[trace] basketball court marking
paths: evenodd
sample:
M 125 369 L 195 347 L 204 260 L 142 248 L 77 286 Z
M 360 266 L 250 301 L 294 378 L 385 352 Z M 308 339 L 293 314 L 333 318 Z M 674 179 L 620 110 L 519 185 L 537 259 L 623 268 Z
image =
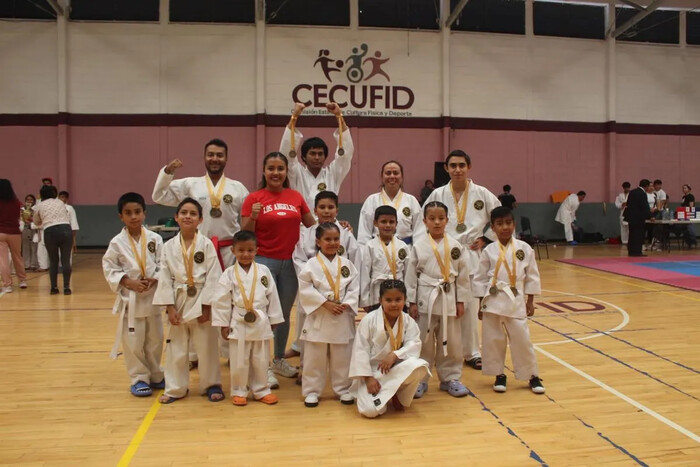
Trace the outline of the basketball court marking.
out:
M 157 393 L 159 394 L 153 394 L 156 396 L 155 400 L 130 442 L 129 445 L 116 466 L 120 467 L 125 467 L 129 466 L 132 459 L 143 440 L 162 404 L 160 403 L 159 398 L 165 392 L 162 390 Z

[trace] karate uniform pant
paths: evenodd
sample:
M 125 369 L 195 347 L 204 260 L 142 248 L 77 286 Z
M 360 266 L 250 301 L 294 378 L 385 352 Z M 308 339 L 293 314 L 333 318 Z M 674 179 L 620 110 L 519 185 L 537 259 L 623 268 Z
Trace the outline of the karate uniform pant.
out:
M 403 407 L 410 407 L 414 399 L 415 394 L 419 384 L 425 377 L 427 372 L 425 367 L 418 367 L 400 384 L 398 389 L 395 394 Z M 357 403 L 359 413 L 368 418 L 374 418 L 379 415 L 383 415 L 387 410 L 390 399 L 377 411 L 367 408 L 366 408 L 364 404 Z M 367 392 L 366 385 L 362 384 L 362 388 L 359 390 Z
M 304 341 L 304 370 L 302 374 L 302 393 L 304 397 L 312 393 L 321 395 L 325 387 L 328 369 L 330 364 L 330 376 L 332 389 L 336 395 L 340 396 L 349 392 L 352 382 L 349 376 L 349 369 L 352 351 L 352 341 L 346 344 L 333 344 L 318 342 Z
M 621 239 L 622 244 L 627 244 L 629 239 L 629 226 L 627 222 L 620 219 Z
M 48 252 L 44 240 L 44 234 L 43 229 L 40 234 L 40 240 L 37 244 L 37 258 L 39 269 L 45 270 L 49 270 L 49 259 Z
M 300 305 L 299 300 L 297 295 L 297 299 L 295 303 L 296 316 L 295 327 L 295 339 L 291 346 L 292 349 L 302 354 L 303 352 L 303 342 L 300 338 L 302 333 L 303 326 L 305 321 L 306 313 L 304 313 Z
M 253 397 L 257 400 L 271 393 L 267 380 L 267 371 L 269 364 L 269 353 L 270 343 L 268 340 L 260 341 L 246 341 L 244 345 L 242 366 L 238 367 L 238 340 L 234 339 L 227 340 L 228 346 L 230 362 L 230 378 L 231 396 L 247 397 L 249 392 L 252 392 Z
M 187 394 L 189 379 L 188 351 L 191 347 L 197 354 L 199 359 L 198 371 L 199 375 L 199 394 L 205 394 L 207 389 L 212 386 L 221 386 L 221 378 L 218 353 L 218 342 L 219 328 L 212 327 L 210 322 L 201 324 L 195 319 L 186 323 L 182 323 L 176 326 L 170 325 L 169 341 L 166 346 L 166 357 L 165 372 L 166 386 L 165 395 L 176 398 L 182 398 Z
M 566 222 L 565 224 L 564 222 L 565 237 L 567 242 L 570 242 L 574 240 L 573 230 L 572 223 L 568 222 Z
M 25 269 L 36 269 L 40 266 L 38 264 L 37 253 L 37 243 L 33 243 L 33 238 L 35 231 L 29 228 L 25 228 L 22 232 L 22 254 L 24 262 Z
M 479 299 L 472 297 L 470 293 L 468 298 L 464 301 L 465 313 L 459 320 L 459 324 L 461 328 L 461 339 L 464 359 L 468 361 L 481 356 L 479 341 L 478 321 Z
M 163 328 L 161 314 L 140 318 L 135 318 L 135 333 L 128 333 L 128 316 L 124 314 L 121 341 L 126 368 L 132 385 L 139 381 L 149 384 L 163 382 L 164 373 L 160 366 L 163 342 Z
M 433 314 L 429 324 L 427 314 L 420 313 L 418 323 L 422 344 L 420 357 L 429 363 L 429 369 L 435 364 L 439 380 L 443 382 L 460 379 L 462 375 L 462 352 L 461 325 L 458 321 L 465 318 L 447 317 L 447 355 L 443 354 L 442 337 L 442 328 L 443 324 L 441 316 Z M 428 382 L 429 376 L 425 376 L 424 381 Z
M 529 380 L 531 376 L 538 376 L 538 369 L 533 346 L 530 340 L 530 336 L 526 318 L 512 318 L 485 312 L 482 319 L 483 353 L 483 361 L 482 374 L 487 375 L 499 375 L 504 373 L 504 365 L 507 345 L 510 345 L 511 355 L 515 376 L 519 380 Z

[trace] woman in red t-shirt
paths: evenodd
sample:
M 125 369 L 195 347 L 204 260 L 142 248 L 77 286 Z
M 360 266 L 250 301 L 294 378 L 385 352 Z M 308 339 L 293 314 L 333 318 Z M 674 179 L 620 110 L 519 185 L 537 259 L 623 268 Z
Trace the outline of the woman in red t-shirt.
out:
M 0 293 L 9 293 L 13 291 L 12 286 L 12 280 L 10 264 L 8 258 L 8 252 L 10 253 L 19 282 L 19 288 L 26 288 L 26 274 L 21 253 L 21 233 L 19 227 L 20 213 L 22 206 L 14 192 L 10 181 L 6 179 L 0 179 L 0 275 L 2 279 L 2 283 L 0 289 Z
M 242 220 L 241 224 L 242 230 L 254 231 L 257 237 L 257 254 L 256 261 L 268 267 L 273 275 L 280 299 L 285 321 L 274 328 L 274 355 L 272 370 L 276 373 L 286 377 L 295 377 L 299 370 L 289 365 L 284 357 L 290 326 L 290 312 L 296 296 L 298 287 L 297 277 L 292 260 L 292 254 L 300 235 L 300 223 L 309 228 L 315 221 L 302 195 L 297 191 L 290 189 L 287 176 L 288 166 L 287 158 L 281 152 L 271 152 L 263 159 L 263 169 L 262 189 L 249 194 L 243 204 L 241 211 Z

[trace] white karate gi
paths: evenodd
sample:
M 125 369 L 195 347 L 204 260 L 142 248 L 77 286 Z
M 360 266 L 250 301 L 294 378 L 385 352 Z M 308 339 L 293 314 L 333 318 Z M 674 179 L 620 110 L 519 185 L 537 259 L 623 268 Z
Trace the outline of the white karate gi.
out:
M 103 273 L 111 289 L 117 296 L 112 312 L 119 315 L 115 342 L 110 356 L 116 360 L 120 341 L 122 346 L 126 368 L 132 385 L 139 381 L 149 384 L 162 382 L 164 375 L 160 366 L 163 342 L 163 328 L 161 316 L 163 308 L 152 304 L 156 288 L 140 293 L 127 289 L 119 283 L 124 276 L 134 280 L 142 279 L 141 269 L 131 249 L 128 230 L 124 227 L 121 232 L 112 239 L 102 260 Z M 162 238 L 156 233 L 144 229 L 147 247 L 146 254 L 146 278 L 157 278 L 163 244 Z M 140 241 L 134 240 L 137 252 L 141 254 Z
M 202 305 L 212 305 L 215 288 L 222 273 L 212 241 L 202 235 L 196 235 L 195 256 L 203 252 L 204 258 L 201 263 L 194 261 L 192 274 L 198 294 L 191 298 L 187 294 L 187 276 L 180 243 L 180 233 L 164 244 L 157 290 L 153 301 L 153 305 L 174 305 L 183 322 L 177 326 L 170 325 L 166 348 L 166 362 L 165 366 L 166 384 L 165 395 L 176 398 L 182 398 L 187 394 L 189 378 L 188 350 L 191 345 L 199 357 L 198 369 L 201 395 L 205 393 L 208 387 L 221 385 L 221 379 L 217 349 L 218 329 L 213 327 L 210 322 L 200 323 L 196 319 L 202 315 Z
M 562 202 L 555 217 L 555 221 L 564 225 L 566 242 L 570 242 L 574 240 L 573 233 L 572 224 L 576 219 L 576 212 L 579 207 L 580 202 L 576 193 L 572 193 Z
M 199 232 L 210 238 L 216 236 L 221 241 L 230 241 L 235 233 L 240 230 L 239 218 L 243 202 L 249 193 L 243 184 L 235 180 L 226 177 L 220 208 L 222 212 L 221 218 L 214 218 L 210 216 L 211 203 L 206 180 L 206 176 L 196 177 L 190 177 L 174 180 L 174 175 L 166 174 L 164 168 L 159 171 L 152 195 L 154 202 L 167 206 L 177 206 L 185 197 L 191 197 L 199 202 L 203 209 L 203 221 L 199 228 Z M 229 245 L 220 247 L 220 252 L 225 267 L 232 265 L 235 259 Z M 218 193 L 220 179 L 213 188 L 214 194 Z
M 481 303 L 482 319 L 483 361 L 482 373 L 488 375 L 498 375 L 503 374 L 507 342 L 509 342 L 516 380 L 526 380 L 538 375 L 537 364 L 527 325 L 526 304 L 526 295 L 536 295 L 541 293 L 540 277 L 533 250 L 527 243 L 513 238 L 512 243 L 507 247 L 505 257 L 512 270 L 513 248 L 516 252 L 516 279 L 517 297 L 510 289 L 510 282 L 505 266 L 501 265 L 496 284 L 498 291 L 496 295 L 491 295 L 489 291 L 499 256 L 499 243 L 492 243 L 485 248 L 481 256 L 479 266 L 472 285 L 475 297 L 484 297 Z
M 623 208 L 623 204 L 627 202 L 628 193 L 621 192 L 617 197 L 615 201 L 615 205 L 620 211 L 619 220 L 620 224 L 621 238 L 621 242 L 626 245 L 628 243 L 629 233 L 629 226 L 627 222 L 623 218 L 625 208 Z
M 478 238 L 484 236 L 493 241 L 498 239 L 490 228 L 490 213 L 495 207 L 502 206 L 497 196 L 484 187 L 476 184 L 469 180 L 468 203 L 465 215 L 466 230 L 461 233 L 456 231 L 457 223 L 457 209 L 449 184 L 435 189 L 425 202 L 440 201 L 448 207 L 448 223 L 445 232 L 457 240 L 464 246 L 470 273 L 472 277 L 477 268 L 480 252 L 469 248 Z M 465 360 L 470 360 L 480 357 L 478 327 L 478 300 L 470 296 L 464 300 L 465 306 L 465 316 L 460 321 L 462 336 L 462 345 Z M 423 236 L 426 231 L 423 223 L 416 236 Z M 463 201 L 460 197 L 460 207 Z
M 349 375 L 353 380 L 351 392 L 356 399 L 359 413 L 366 417 L 373 418 L 386 412 L 386 404 L 396 395 L 404 407 L 410 407 L 419 384 L 425 377 L 430 375 L 428 363 L 420 358 L 421 349 L 420 330 L 414 319 L 402 312 L 393 327 L 394 336 L 398 331 L 399 319 L 403 320 L 403 344 L 398 350 L 392 351 L 391 341 L 385 329 L 382 307 L 380 307 L 364 317 L 358 326 L 354 342 Z M 383 374 L 377 367 L 391 352 L 395 353 L 399 359 L 387 374 Z M 381 386 L 379 393 L 374 395 L 369 393 L 364 378 L 370 376 L 375 378 Z
M 304 349 L 302 383 L 302 392 L 305 397 L 311 393 L 321 395 L 325 386 L 328 367 L 330 364 L 331 382 L 333 390 L 338 396 L 348 393 L 350 388 L 349 368 L 355 331 L 354 321 L 358 306 L 359 286 L 358 272 L 348 259 L 336 255 L 331 262 L 321 253 L 320 260 L 324 262 L 333 280 L 337 278 L 338 261 L 341 261 L 341 267 L 349 274 L 341 276 L 339 295 L 340 302 L 350 306 L 351 311 L 346 311 L 339 315 L 335 315 L 322 306 L 327 300 L 334 301 L 334 293 L 326 277 L 316 256 L 308 261 L 299 275 L 299 293 L 300 305 L 307 316 L 302 331 L 301 339 L 304 343 Z
M 367 307 L 379 304 L 379 291 L 381 283 L 385 280 L 393 279 L 392 272 L 388 261 L 380 242 L 383 242 L 378 235 L 368 241 L 368 243 L 361 248 L 362 254 L 362 266 L 360 269 L 360 307 Z M 401 240 L 395 237 L 393 239 L 396 255 L 396 279 L 405 281 L 405 269 L 409 259 L 411 248 Z M 392 245 L 390 244 L 385 246 L 390 257 L 392 254 Z
M 292 158 L 289 154 L 291 147 L 291 131 L 287 125 L 283 134 L 279 151 L 287 157 L 289 162 L 288 173 L 289 182 L 291 188 L 301 193 L 310 209 L 315 205 L 315 196 L 322 191 L 330 191 L 337 194 L 340 192 L 341 185 L 351 168 L 351 163 L 354 150 L 354 146 L 349 128 L 342 133 L 344 156 L 339 156 L 336 149 L 333 161 L 321 169 L 318 176 L 314 176 L 302 163 L 301 145 L 304 135 L 295 127 L 295 141 L 297 156 Z M 333 134 L 337 146 L 339 133 L 337 129 Z
M 407 301 L 412 304 L 417 304 L 419 313 L 418 323 L 421 333 L 422 344 L 421 357 L 431 365 L 436 364 L 439 380 L 443 382 L 460 379 L 462 374 L 462 362 L 463 354 L 460 322 L 456 315 L 456 302 L 465 302 L 472 296 L 468 262 L 464 247 L 455 239 L 446 234 L 436 245 L 441 258 L 444 254 L 443 242 L 447 242 L 450 255 L 449 291 L 445 291 L 443 285 L 443 277 L 437 260 L 427 237 L 423 237 L 414 243 L 406 271 Z
M 360 245 L 364 245 L 374 236 L 378 236 L 378 230 L 374 226 L 375 212 L 377 208 L 384 205 L 388 205 L 396 208 L 397 212 L 397 223 L 396 236 L 401 239 L 412 239 L 415 233 L 423 223 L 423 217 L 421 207 L 417 199 L 413 196 L 404 192 L 400 192 L 397 196 L 388 203 L 384 202 L 389 196 L 382 197 L 382 193 L 376 193 L 371 195 L 365 200 L 360 213 L 357 238 Z M 394 200 L 402 194 L 401 201 L 398 207 L 393 204 Z
M 250 298 L 255 264 L 251 264 L 248 272 L 236 265 L 226 268 L 219 280 L 214 295 L 214 301 L 212 305 L 212 327 L 230 327 L 228 338 L 230 365 L 231 396 L 247 397 L 250 389 L 255 399 L 259 399 L 271 393 L 267 378 L 267 370 L 269 366 L 269 345 L 274 336 L 271 325 L 284 322 L 281 306 L 275 283 L 269 270 L 265 265 L 257 264 L 257 277 L 254 296 Z M 256 318 L 255 322 L 249 323 L 243 319 L 247 311 L 235 274 L 237 267 L 247 298 L 253 300 L 252 304 Z
M 296 273 L 299 275 L 305 264 L 318 253 L 318 248 L 316 245 L 316 232 L 319 224 L 316 224 L 301 231 L 299 240 L 296 244 L 292 259 Z M 362 254 L 354 237 L 350 231 L 344 228 L 336 221 L 336 224 L 340 231 L 340 244 L 343 249 L 338 251 L 340 255 L 350 260 L 358 271 L 361 269 Z M 295 342 L 292 343 L 291 348 L 299 352 L 302 352 L 300 337 L 306 315 L 299 305 L 297 296 L 295 335 Z

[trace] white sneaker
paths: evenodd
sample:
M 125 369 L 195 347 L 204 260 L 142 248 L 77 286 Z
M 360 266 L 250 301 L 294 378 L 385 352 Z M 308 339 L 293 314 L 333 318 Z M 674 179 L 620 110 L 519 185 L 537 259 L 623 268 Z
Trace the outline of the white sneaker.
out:
M 310 408 L 317 407 L 319 403 L 319 398 L 318 394 L 314 393 L 309 393 L 306 397 L 304 402 L 305 406 Z
M 353 405 L 355 401 L 355 398 L 349 393 L 345 393 L 340 396 L 340 402 L 345 405 Z
M 275 373 L 281 376 L 289 378 L 293 378 L 297 376 L 299 372 L 298 366 L 297 368 L 289 364 L 286 359 L 281 358 L 283 359 L 275 360 L 274 359 L 271 367 L 274 372 Z
M 25 289 L 27 288 L 27 284 L 26 281 L 21 281 L 19 284 L 19 288 L 21 289 Z
M 271 389 L 278 389 L 279 387 L 279 382 L 275 376 L 271 368 L 268 368 L 267 379 L 268 385 L 269 385 Z
M 2 287 L 0 290 L 0 292 L 5 293 L 12 293 L 13 291 L 12 285 L 7 287 Z

